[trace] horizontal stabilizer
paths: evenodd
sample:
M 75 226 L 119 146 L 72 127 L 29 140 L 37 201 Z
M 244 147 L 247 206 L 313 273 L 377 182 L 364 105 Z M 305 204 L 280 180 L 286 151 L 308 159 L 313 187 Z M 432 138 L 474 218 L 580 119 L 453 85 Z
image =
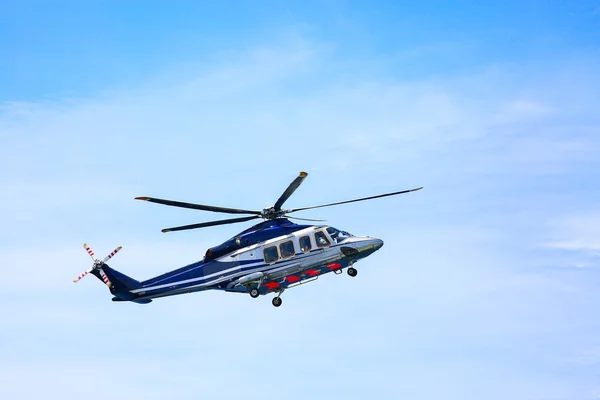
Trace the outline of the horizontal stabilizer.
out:
M 118 297 L 114 297 L 113 296 L 112 301 L 116 302 L 131 301 L 140 304 L 147 304 L 152 302 L 152 300 L 150 299 L 143 299 L 125 300 Z

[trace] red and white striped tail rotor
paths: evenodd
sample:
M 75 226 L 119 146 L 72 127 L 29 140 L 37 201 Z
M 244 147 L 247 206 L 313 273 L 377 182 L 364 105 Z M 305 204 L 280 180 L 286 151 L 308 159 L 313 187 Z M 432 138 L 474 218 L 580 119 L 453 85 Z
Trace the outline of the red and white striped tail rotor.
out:
M 105 273 L 101 267 L 99 270 L 99 271 L 103 281 L 109 288 L 113 285 L 112 284 Z
M 93 271 L 94 268 L 91 268 L 80 275 L 74 280 L 73 281 L 73 282 L 77 282 L 87 275 L 88 274 Z
M 117 248 L 102 260 L 102 263 L 104 263 L 110 259 L 119 252 L 122 248 L 122 246 L 118 246 Z
M 94 261 L 96 261 L 94 257 L 94 253 L 89 246 L 85 243 L 83 244 L 85 245 L 83 245 L 86 250 L 92 259 L 94 259 Z
M 91 248 L 86 244 L 84 244 L 84 248 L 93 260 L 94 264 L 92 268 L 84 272 L 76 278 L 73 282 L 77 282 L 87 275 L 95 270 L 98 270 L 103 281 L 110 289 L 112 285 L 108 277 L 102 268 L 103 264 L 116 255 L 122 248 L 122 246 L 119 246 L 112 252 L 102 260 L 99 260 L 94 257 L 95 254 Z

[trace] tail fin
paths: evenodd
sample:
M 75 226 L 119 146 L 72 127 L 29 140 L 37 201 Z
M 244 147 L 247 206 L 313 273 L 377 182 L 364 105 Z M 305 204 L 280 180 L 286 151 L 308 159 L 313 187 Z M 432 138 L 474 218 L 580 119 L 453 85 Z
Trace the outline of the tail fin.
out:
M 147 304 L 153 301 L 150 299 L 137 299 L 137 296 L 130 291 L 139 288 L 143 285 L 140 282 L 118 271 L 111 268 L 106 264 L 103 264 L 100 270 L 92 272 L 97 278 L 104 282 L 101 272 L 103 271 L 110 282 L 109 290 L 115 297 L 112 298 L 113 301 L 130 301 L 141 304 Z
M 141 283 L 138 281 L 118 271 L 113 269 L 106 264 L 102 264 L 101 268 L 94 270 L 91 273 L 106 284 L 106 281 L 100 272 L 104 272 L 110 283 L 109 289 L 111 293 L 121 300 L 128 301 L 126 300 L 131 300 L 136 296 L 129 291 L 141 287 Z
M 127 291 L 141 287 L 141 283 L 138 281 L 118 271 L 113 269 L 106 264 L 103 264 L 101 268 L 105 273 L 115 289 L 119 291 Z M 103 281 L 104 281 L 99 271 L 97 270 L 93 272 L 96 277 Z
M 93 260 L 93 266 L 88 270 L 77 277 L 73 282 L 77 282 L 88 274 L 92 274 L 106 284 L 110 291 L 114 296 L 113 301 L 134 301 L 140 303 L 147 303 L 152 301 L 148 299 L 142 300 L 136 300 L 136 295 L 130 291 L 142 287 L 140 282 L 125 275 L 109 267 L 105 262 L 109 260 L 121 250 L 122 246 L 118 247 L 106 257 L 102 260 L 94 258 L 94 253 L 88 245 L 84 244 L 85 249 Z

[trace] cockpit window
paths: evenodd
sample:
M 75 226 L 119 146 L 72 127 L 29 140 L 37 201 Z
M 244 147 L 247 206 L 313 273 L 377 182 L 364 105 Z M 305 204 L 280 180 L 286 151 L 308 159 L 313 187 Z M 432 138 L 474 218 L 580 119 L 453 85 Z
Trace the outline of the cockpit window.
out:
M 331 245 L 330 241 L 328 239 L 323 231 L 316 231 L 315 234 L 315 240 L 318 247 L 327 247 Z
M 295 255 L 295 251 L 294 246 L 292 240 L 281 243 L 279 246 L 280 253 L 282 258 L 287 258 L 291 257 Z
M 272 263 L 278 260 L 279 256 L 276 246 L 272 246 L 264 248 L 263 252 L 264 256 L 264 259 L 266 263 Z
M 336 243 L 340 243 L 347 239 L 348 238 L 354 236 L 346 231 L 342 231 L 332 227 L 328 227 L 327 230 L 331 237 Z

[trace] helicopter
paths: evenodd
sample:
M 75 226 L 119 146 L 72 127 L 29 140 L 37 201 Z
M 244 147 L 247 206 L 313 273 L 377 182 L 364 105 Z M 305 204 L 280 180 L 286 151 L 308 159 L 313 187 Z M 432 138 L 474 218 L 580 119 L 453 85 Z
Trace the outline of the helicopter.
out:
M 115 302 L 130 302 L 146 304 L 158 298 L 208 290 L 218 290 L 235 293 L 247 293 L 253 298 L 273 293 L 272 306 L 279 307 L 282 303 L 281 296 L 285 290 L 317 280 L 321 276 L 330 272 L 341 274 L 345 268 L 350 277 L 357 276 L 356 262 L 369 256 L 384 246 L 381 239 L 364 236 L 356 236 L 328 225 L 296 224 L 288 219 L 316 222 L 324 221 L 288 216 L 294 212 L 374 199 L 417 191 L 423 187 L 309 207 L 283 209 L 283 205 L 302 183 L 308 174 L 301 171 L 273 205 L 260 211 L 196 204 L 149 197 L 138 197 L 134 199 L 175 207 L 231 214 L 244 214 L 248 216 L 199 223 L 163 229 L 162 232 L 171 232 L 244 222 L 259 218 L 263 221 L 243 231 L 226 241 L 207 250 L 202 260 L 144 281 L 138 281 L 109 267 L 106 262 L 118 253 L 123 247 L 118 247 L 102 260 L 96 259 L 92 250 L 86 243 L 84 247 L 93 260 L 92 267 L 77 277 L 75 283 L 90 273 L 95 276 L 109 288 Z

